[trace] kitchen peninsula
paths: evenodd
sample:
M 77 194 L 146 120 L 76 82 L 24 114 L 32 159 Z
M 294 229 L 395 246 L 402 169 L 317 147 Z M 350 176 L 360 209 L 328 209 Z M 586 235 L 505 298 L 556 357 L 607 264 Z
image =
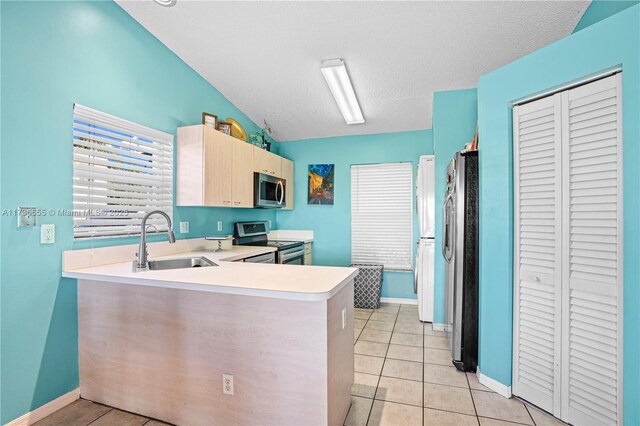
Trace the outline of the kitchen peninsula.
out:
M 80 391 L 84 398 L 176 424 L 342 424 L 350 404 L 350 390 L 353 380 L 353 281 L 358 269 L 328 267 L 281 265 L 236 262 L 244 258 L 270 252 L 273 248 L 238 246 L 219 252 L 213 251 L 214 243 L 200 238 L 169 243 L 149 243 L 150 259 L 202 256 L 219 265 L 199 268 L 131 272 L 137 245 L 66 251 L 63 256 L 63 276 L 78 279 Z M 232 377 L 224 383 L 223 375 Z

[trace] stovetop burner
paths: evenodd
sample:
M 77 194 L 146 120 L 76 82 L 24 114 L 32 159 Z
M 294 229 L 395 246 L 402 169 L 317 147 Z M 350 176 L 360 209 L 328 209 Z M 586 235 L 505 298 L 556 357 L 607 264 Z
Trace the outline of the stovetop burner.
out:
M 281 250 L 298 246 L 303 245 L 303 243 L 299 241 L 267 241 L 266 245 L 271 247 L 275 247 Z
M 235 234 L 234 245 L 242 245 L 265 246 L 277 248 L 278 251 L 298 247 L 305 245 L 302 241 L 269 241 L 267 229 L 268 229 L 267 222 L 261 221 L 263 222 L 237 222 L 234 224 Z
M 274 247 L 278 249 L 278 250 L 282 250 L 298 246 L 305 244 L 300 241 L 252 241 L 248 242 L 242 242 L 238 245 L 246 245 L 263 246 Z

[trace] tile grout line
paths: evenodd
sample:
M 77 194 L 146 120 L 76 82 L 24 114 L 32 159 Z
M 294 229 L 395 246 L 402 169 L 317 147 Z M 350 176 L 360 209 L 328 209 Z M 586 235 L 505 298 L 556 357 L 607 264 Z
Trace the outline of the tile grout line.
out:
M 526 403 L 523 402 L 523 406 L 524 405 L 526 410 L 530 417 L 534 426 L 536 425 L 535 419 L 533 417 Z
M 110 412 L 114 410 L 114 408 L 112 407 L 108 407 L 111 408 L 104 413 L 99 416 L 87 424 L 86 426 L 88 426 L 104 416 Z
M 500 421 L 501 422 L 510 423 L 516 425 L 527 426 L 531 426 L 530 424 L 518 422 L 519 421 L 501 419 L 499 418 L 487 416 L 478 416 L 478 420 L 481 418 L 487 419 Z
M 356 342 L 360 341 L 360 337 L 365 328 L 369 321 L 371 316 L 375 310 L 375 309 L 370 312 L 360 333 L 353 343 L 355 349 Z M 353 408 L 353 403 L 351 403 L 343 424 L 347 422 L 346 421 L 352 408 Z M 353 396 L 350 390 L 350 396 L 353 397 Z M 375 391 L 374 393 L 374 399 L 375 397 Z M 377 384 L 376 386 L 376 391 L 377 389 Z M 354 354 L 355 356 L 355 352 L 354 350 Z M 363 374 L 365 373 L 360 373 Z
M 475 401 L 472 390 L 471 391 L 470 382 L 467 373 L 468 372 L 464 372 L 465 378 L 467 382 L 468 387 L 471 398 L 472 404 L 474 408 L 475 418 L 476 416 L 476 420 L 480 425 L 480 422 L 477 409 L 476 406 Z
M 394 324 L 394 326 L 391 333 L 383 361 L 379 376 L 378 377 L 378 381 L 376 385 L 376 389 L 373 396 L 372 404 L 370 408 L 366 423 L 367 426 L 369 423 L 374 404 L 375 404 L 376 398 L 377 393 L 384 368 L 386 362 L 387 356 L 393 335 L 396 323 L 397 323 L 397 317 L 400 311 L 400 307 L 399 305 Z

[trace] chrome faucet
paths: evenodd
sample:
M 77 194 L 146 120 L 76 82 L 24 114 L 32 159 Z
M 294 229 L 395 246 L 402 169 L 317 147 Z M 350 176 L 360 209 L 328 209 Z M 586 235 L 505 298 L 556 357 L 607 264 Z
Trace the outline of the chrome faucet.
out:
M 147 255 L 148 257 L 146 238 L 147 229 L 146 222 L 151 215 L 158 214 L 162 216 L 166 219 L 168 226 L 168 239 L 170 244 L 175 243 L 175 236 L 170 217 L 164 212 L 160 210 L 156 210 L 148 213 L 143 217 L 141 225 L 141 236 L 139 246 L 139 250 L 136 254 L 137 260 L 134 260 L 133 268 L 134 272 L 148 270 Z

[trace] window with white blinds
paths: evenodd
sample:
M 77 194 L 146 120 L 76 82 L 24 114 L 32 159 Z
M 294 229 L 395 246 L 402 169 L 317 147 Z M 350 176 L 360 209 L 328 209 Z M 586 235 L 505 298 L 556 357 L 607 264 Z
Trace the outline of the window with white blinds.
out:
M 413 206 L 413 170 L 412 163 L 406 163 L 393 163 L 358 165 L 351 165 L 351 263 L 368 263 L 383 264 L 386 270 L 412 270 Z
M 113 237 L 139 234 L 143 215 L 154 210 L 162 210 L 171 217 L 173 204 L 173 135 L 156 130 L 86 107 L 76 104 L 74 108 L 73 127 L 73 206 L 74 239 L 79 239 L 95 237 Z M 167 230 L 167 225 L 163 218 L 152 217 L 146 222 L 160 232 Z

